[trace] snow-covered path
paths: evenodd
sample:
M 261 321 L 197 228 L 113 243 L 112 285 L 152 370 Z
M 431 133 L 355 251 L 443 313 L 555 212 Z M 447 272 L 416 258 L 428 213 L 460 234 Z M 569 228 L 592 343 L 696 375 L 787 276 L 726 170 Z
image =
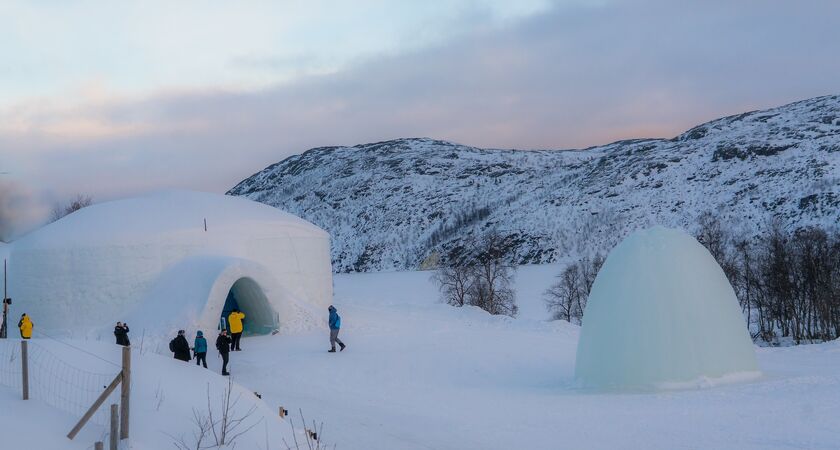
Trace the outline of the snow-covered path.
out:
M 550 283 L 554 268 L 542 266 L 520 269 L 518 284 L 524 317 L 515 320 L 489 316 L 478 310 L 453 308 L 440 304 L 426 273 L 403 273 L 344 275 L 336 277 L 336 301 L 344 327 L 340 336 L 349 346 L 344 353 L 328 354 L 326 332 L 246 339 L 244 352 L 235 354 L 233 369 L 236 381 L 262 393 L 264 400 L 273 406 L 281 405 L 325 423 L 325 439 L 343 449 L 680 448 L 840 448 L 840 342 L 792 348 L 758 349 L 759 363 L 766 376 L 757 382 L 671 392 L 604 393 L 581 391 L 572 380 L 578 328 L 562 322 L 544 322 L 539 293 Z

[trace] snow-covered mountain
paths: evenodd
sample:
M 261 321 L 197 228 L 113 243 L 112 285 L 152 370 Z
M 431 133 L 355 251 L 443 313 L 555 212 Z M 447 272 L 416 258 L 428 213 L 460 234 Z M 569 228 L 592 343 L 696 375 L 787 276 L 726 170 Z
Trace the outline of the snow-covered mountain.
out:
M 759 233 L 775 218 L 788 228 L 816 225 L 834 227 L 840 219 L 840 95 L 813 98 L 772 109 L 726 117 L 693 128 L 672 139 L 634 139 L 581 150 L 535 150 L 529 151 L 480 149 L 432 139 L 404 139 L 347 147 L 315 148 L 272 165 L 238 184 L 228 192 L 293 212 L 330 232 L 333 239 L 333 262 L 336 272 L 370 271 L 415 268 L 438 257 L 460 257 L 466 252 L 466 243 L 480 231 L 495 228 L 504 236 L 511 263 L 545 263 L 611 247 L 632 230 L 655 223 L 692 229 L 700 213 L 711 210 L 726 224 L 742 232 Z

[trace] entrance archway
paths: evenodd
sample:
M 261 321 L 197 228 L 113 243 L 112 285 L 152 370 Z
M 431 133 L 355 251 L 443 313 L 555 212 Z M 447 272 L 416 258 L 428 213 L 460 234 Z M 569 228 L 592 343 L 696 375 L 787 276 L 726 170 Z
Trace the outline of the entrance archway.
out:
M 243 277 L 234 282 L 228 292 L 220 319 L 220 328 L 227 328 L 227 317 L 235 308 L 246 314 L 243 322 L 243 335 L 258 335 L 269 334 L 277 329 L 279 319 L 277 314 L 270 305 L 266 296 L 259 284 L 251 278 Z

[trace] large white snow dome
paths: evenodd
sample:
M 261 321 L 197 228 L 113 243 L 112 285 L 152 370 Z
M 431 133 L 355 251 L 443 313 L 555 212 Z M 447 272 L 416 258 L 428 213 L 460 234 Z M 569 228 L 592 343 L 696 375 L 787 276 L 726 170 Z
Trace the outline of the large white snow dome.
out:
M 138 197 L 96 204 L 75 212 L 16 241 L 11 246 L 9 286 L 15 310 L 30 314 L 37 328 L 78 329 L 112 326 L 118 320 L 129 320 L 135 333 L 142 327 L 152 332 L 195 327 L 213 331 L 230 309 L 237 307 L 246 314 L 246 333 L 261 334 L 288 325 L 302 316 L 301 312 L 316 306 L 325 308 L 332 300 L 332 277 L 328 233 L 297 217 L 266 205 L 236 197 L 186 191 L 166 191 Z
M 647 230 L 635 232 L 612 250 L 596 278 L 584 313 L 576 361 L 576 377 L 587 385 L 597 387 L 675 387 L 718 379 L 741 379 L 758 374 L 755 352 L 742 314 L 733 290 L 722 270 L 708 251 L 690 235 L 680 231 L 657 226 Z

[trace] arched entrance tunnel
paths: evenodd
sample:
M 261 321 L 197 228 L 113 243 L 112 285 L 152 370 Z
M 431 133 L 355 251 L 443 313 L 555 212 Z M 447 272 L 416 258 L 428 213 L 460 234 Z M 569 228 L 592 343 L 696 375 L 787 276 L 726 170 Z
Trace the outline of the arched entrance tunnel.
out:
M 239 278 L 231 287 L 227 295 L 220 320 L 220 329 L 227 328 L 227 318 L 235 308 L 246 314 L 243 323 L 243 335 L 257 335 L 268 334 L 277 329 L 279 319 L 277 314 L 269 303 L 267 298 L 260 285 L 250 278 Z

